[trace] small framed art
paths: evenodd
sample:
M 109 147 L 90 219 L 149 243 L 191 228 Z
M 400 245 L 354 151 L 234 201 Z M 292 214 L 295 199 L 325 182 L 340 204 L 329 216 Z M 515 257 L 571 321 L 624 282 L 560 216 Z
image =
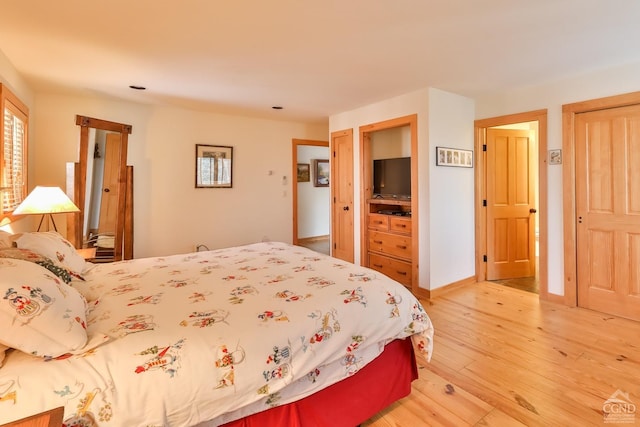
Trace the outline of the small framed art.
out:
M 447 166 L 456 167 L 473 168 L 473 151 L 471 150 L 458 149 L 445 147 L 436 147 L 436 166 Z
M 330 183 L 330 168 L 328 159 L 312 159 L 314 175 L 313 180 L 313 185 L 316 187 L 328 187 Z
M 551 149 L 553 150 L 549 150 L 549 165 L 557 165 L 562 164 L 562 150 L 560 149 Z
M 310 182 L 310 164 L 306 163 L 298 163 L 297 166 L 297 182 Z

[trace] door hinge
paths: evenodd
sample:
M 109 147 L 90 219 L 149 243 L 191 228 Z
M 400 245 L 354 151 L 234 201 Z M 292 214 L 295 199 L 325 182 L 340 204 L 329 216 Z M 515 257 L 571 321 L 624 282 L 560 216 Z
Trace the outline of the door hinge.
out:
M 487 259 L 487 255 L 483 255 L 483 262 L 487 262 L 488 260 Z
M 483 144 L 482 148 L 483 152 L 486 152 L 487 150 L 487 145 L 485 144 Z
M 487 206 L 487 200 L 485 199 L 483 199 L 482 206 L 485 207 Z

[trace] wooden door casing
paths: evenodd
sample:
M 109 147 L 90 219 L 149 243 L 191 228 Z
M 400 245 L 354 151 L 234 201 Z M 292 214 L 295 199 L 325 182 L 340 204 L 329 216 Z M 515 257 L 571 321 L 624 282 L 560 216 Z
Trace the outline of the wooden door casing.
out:
M 292 139 L 292 140 L 292 170 L 291 174 L 292 178 L 291 182 L 292 184 L 292 227 L 293 225 L 292 234 L 292 242 L 295 246 L 299 244 L 299 218 L 300 212 L 299 205 L 298 182 L 297 177 L 298 171 L 297 169 L 299 160 L 298 157 L 298 150 L 301 146 L 324 147 L 329 148 L 329 142 L 327 141 Z

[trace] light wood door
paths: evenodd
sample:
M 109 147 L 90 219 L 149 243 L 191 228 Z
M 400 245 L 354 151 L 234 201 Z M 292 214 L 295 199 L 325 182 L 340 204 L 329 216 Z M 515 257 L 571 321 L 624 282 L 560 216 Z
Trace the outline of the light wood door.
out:
M 119 188 L 120 150 L 121 135 L 117 133 L 107 133 L 106 137 L 104 161 L 101 201 L 99 219 L 98 233 L 115 233 L 118 214 Z
M 353 172 L 353 130 L 348 130 L 331 133 L 331 150 L 332 154 L 331 169 L 332 223 L 332 256 L 350 262 L 354 262 L 354 218 L 353 207 L 354 203 Z
M 578 305 L 590 309 L 640 320 L 640 105 L 577 114 L 575 128 L 576 164 L 576 221 Z
M 487 199 L 487 280 L 495 280 L 535 276 L 535 219 L 536 211 L 535 188 L 536 144 L 528 130 L 489 128 L 487 132 L 487 150 L 486 154 L 487 172 L 486 195 Z

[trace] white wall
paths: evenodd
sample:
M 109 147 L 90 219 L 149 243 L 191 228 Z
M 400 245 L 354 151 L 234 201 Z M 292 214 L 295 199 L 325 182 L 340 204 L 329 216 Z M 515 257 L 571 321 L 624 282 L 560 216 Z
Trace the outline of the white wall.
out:
M 542 109 L 548 109 L 548 149 L 562 149 L 562 105 L 593 99 L 632 92 L 640 90 L 640 64 L 630 64 L 621 67 L 587 73 L 544 85 L 513 91 L 500 93 L 476 99 L 476 119 L 487 118 Z M 546 213 L 548 220 L 548 289 L 551 294 L 564 295 L 564 246 L 562 217 L 563 211 L 562 176 L 562 165 L 550 165 L 548 169 L 548 183 L 547 194 L 548 212 Z
M 474 116 L 473 101 L 457 95 L 433 89 L 424 89 L 329 117 L 330 132 L 354 128 L 354 190 L 355 210 L 354 214 L 355 242 L 355 262 L 360 263 L 360 197 L 359 128 L 366 125 L 417 113 L 418 163 L 419 241 L 419 286 L 426 289 L 433 289 L 474 275 L 474 247 L 473 170 L 459 170 L 457 174 L 452 171 L 435 170 L 435 160 L 431 159 L 437 145 L 445 145 L 473 149 L 473 120 Z M 431 182 L 443 185 L 434 190 Z M 451 215 L 451 209 L 456 209 L 455 216 Z M 441 181 L 448 178 L 451 182 Z
M 330 187 L 313 187 L 314 176 L 312 159 L 329 159 L 330 152 L 329 147 L 298 145 L 297 150 L 297 159 L 298 163 L 306 163 L 310 165 L 310 182 L 297 182 L 298 198 L 298 238 L 303 238 L 323 236 L 328 236 L 330 233 L 330 210 L 331 206 L 330 201 Z
M 257 119 L 130 103 L 94 96 L 75 96 L 46 93 L 37 93 L 35 111 L 31 113 L 36 119 L 35 157 L 33 165 L 36 172 L 32 184 L 65 186 L 65 163 L 78 161 L 79 128 L 75 123 L 75 116 L 79 114 L 133 125 L 133 131 L 129 138 L 128 163 L 134 166 L 134 256 L 139 257 L 180 253 L 194 250 L 197 244 L 205 244 L 211 249 L 265 240 L 292 241 L 291 178 L 291 142 L 293 138 L 319 140 L 328 138 L 328 126 Z M 233 146 L 233 189 L 195 189 L 195 148 L 196 144 L 224 145 Z
M 371 157 L 373 160 L 390 158 L 411 157 L 411 130 L 409 125 L 396 128 L 391 128 L 370 133 L 370 139 Z
M 453 167 L 436 166 L 435 150 L 437 146 L 471 150 L 474 148 L 474 103 L 471 99 L 436 89 L 429 89 L 429 153 L 432 154 L 428 166 L 430 172 L 429 176 L 431 212 L 430 260 L 431 266 L 430 290 L 464 279 L 475 276 L 475 262 L 474 169 Z

